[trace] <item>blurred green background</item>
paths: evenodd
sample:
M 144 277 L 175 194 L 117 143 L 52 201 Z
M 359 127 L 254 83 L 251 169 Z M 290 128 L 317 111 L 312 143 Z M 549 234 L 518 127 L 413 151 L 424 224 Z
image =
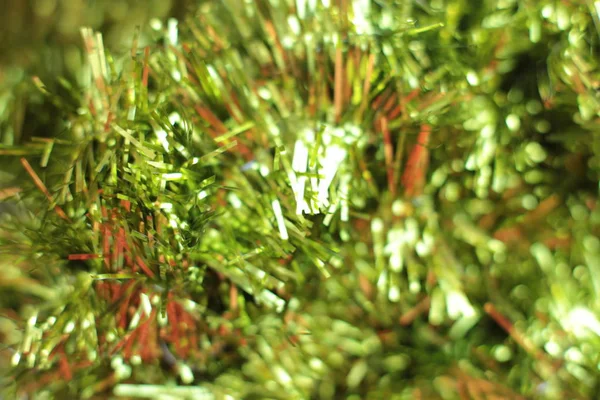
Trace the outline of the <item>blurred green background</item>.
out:
M 534 332 L 539 343 L 559 330 L 554 319 L 550 330 L 544 318 L 538 319 L 532 305 L 548 304 L 552 298 L 545 288 L 547 279 L 561 309 L 568 311 L 577 303 L 592 303 L 592 290 L 583 289 L 583 283 L 589 280 L 579 267 L 577 276 L 566 266 L 597 262 L 597 170 L 598 139 L 597 131 L 598 100 L 596 95 L 599 81 L 596 58 L 599 37 L 590 34 L 592 16 L 587 10 L 574 12 L 576 1 L 563 6 L 542 24 L 541 19 L 551 1 L 481 1 L 457 0 L 445 9 L 448 14 L 465 15 L 454 28 L 464 33 L 464 42 L 478 45 L 456 51 L 464 59 L 458 65 L 471 63 L 484 72 L 490 60 L 500 63 L 499 71 L 487 84 L 488 94 L 472 89 L 486 101 L 474 102 L 474 110 L 465 110 L 465 117 L 483 115 L 490 109 L 508 117 L 499 153 L 506 176 L 523 184 L 490 200 L 479 199 L 469 190 L 478 183 L 472 178 L 465 182 L 458 180 L 469 174 L 456 174 L 441 191 L 447 199 L 440 201 L 440 210 L 455 233 L 452 243 L 468 263 L 475 258 L 478 244 L 471 246 L 470 236 L 480 228 L 490 235 L 515 237 L 506 239 L 510 247 L 508 262 L 498 262 L 492 274 L 479 276 L 475 267 L 460 276 L 474 288 L 475 297 L 483 304 L 489 294 L 512 293 L 517 306 L 504 305 L 529 322 L 529 333 Z M 87 25 L 102 34 L 106 48 L 115 53 L 129 52 L 136 27 L 144 27 L 153 18 L 164 21 L 172 17 L 183 20 L 202 0 L 0 0 L 0 154 L 16 144 L 27 142 L 32 137 L 53 137 L 64 129 L 61 112 L 34 85 L 32 76 L 38 76 L 51 92 L 66 101 L 72 99 L 58 77 L 62 77 L 75 86 L 84 60 L 80 28 Z M 32 304 L 30 292 L 48 290 L 16 272 L 21 267 L 19 257 L 0 253 L 0 289 L 8 287 L 1 309 L 18 310 Z M 0 344 L 9 346 L 19 341 L 20 334 L 15 323 L 19 314 L 0 317 Z M 18 156 L 0 159 L 0 196 L 12 178 L 8 171 L 20 171 Z M 527 143 L 552 155 L 545 164 L 527 159 Z M 497 331 L 488 319 L 477 334 L 484 336 Z M 539 100 L 557 99 L 557 109 L 543 110 Z M 572 59 L 585 66 L 585 73 L 572 74 Z M 505 20 L 507 4 L 514 7 L 519 18 Z M 500 28 L 491 26 L 506 24 L 506 48 L 498 36 Z M 557 244 L 551 251 L 540 245 L 530 246 L 533 242 L 544 240 Z M 537 268 L 534 257 L 550 266 L 545 275 Z M 521 115 L 525 129 L 508 129 Z M 0 351 L 0 376 L 9 358 Z M 527 365 L 515 365 L 513 376 L 529 370 Z M 542 208 L 550 203 L 550 211 L 536 213 L 539 197 Z M 395 4 L 415 4 L 426 2 L 396 0 Z M 432 150 L 445 156 L 445 145 Z M 475 146 L 472 153 L 483 152 L 485 145 Z M 490 281 L 491 290 L 477 283 Z M 23 263 L 27 273 L 36 267 Z M 475 134 L 466 133 L 465 140 L 476 138 Z M 455 349 L 467 348 L 457 340 Z M 578 80 L 588 74 L 585 86 Z M 441 57 L 447 53 L 443 50 L 434 50 Z M 22 293 L 11 292 L 17 285 Z M 0 230 L 0 237 L 11 235 Z M 530 111 L 532 103 L 540 109 Z M 513 160 L 521 160 L 516 168 Z M 594 358 L 598 352 L 588 351 Z M 318 311 L 323 303 L 316 303 Z
M 37 76 L 52 90 L 56 90 L 57 77 L 64 77 L 72 83 L 83 60 L 80 30 L 84 25 L 102 33 L 107 48 L 114 52 L 124 52 L 131 48 L 131 39 L 137 26 L 145 27 L 152 18 L 165 20 L 171 17 L 182 18 L 195 2 L 190 0 L 1 0 L 0 8 L 0 145 L 10 145 L 19 143 L 31 136 L 50 136 L 57 127 L 58 121 L 52 117 L 54 110 L 47 104 L 42 105 L 41 97 L 31 82 L 31 76 Z

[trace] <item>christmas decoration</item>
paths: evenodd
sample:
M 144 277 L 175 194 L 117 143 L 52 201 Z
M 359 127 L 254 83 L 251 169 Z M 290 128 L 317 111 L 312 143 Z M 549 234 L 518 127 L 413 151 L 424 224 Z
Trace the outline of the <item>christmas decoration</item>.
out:
M 346 399 L 588 399 L 598 395 L 600 359 L 600 253 L 598 200 L 600 161 L 598 113 L 600 5 L 593 2 L 488 0 L 475 3 L 462 0 L 404 1 L 349 0 L 245 1 L 202 1 L 182 19 L 153 20 L 130 35 L 131 49 L 124 54 L 105 45 L 102 33 L 83 27 L 81 33 L 86 60 L 69 79 L 35 76 L 27 78 L 48 109 L 55 134 L 25 138 L 14 134 L 13 112 L 3 113 L 2 160 L 0 258 L 0 327 L 5 365 L 3 385 L 7 398 Z

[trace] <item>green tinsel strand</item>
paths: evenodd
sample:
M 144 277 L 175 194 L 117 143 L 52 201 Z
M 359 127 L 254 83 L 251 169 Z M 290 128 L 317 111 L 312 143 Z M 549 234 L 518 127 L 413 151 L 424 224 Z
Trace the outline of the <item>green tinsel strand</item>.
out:
M 81 73 L 88 80 L 83 91 L 73 88 L 68 97 L 53 93 L 38 79 L 33 82 L 66 119 L 64 135 L 3 149 L 21 168 L 7 168 L 0 199 L 13 208 L 3 213 L 2 264 L 10 273 L 0 283 L 7 293 L 17 293 L 23 304 L 2 300 L 11 332 L 7 350 L 13 366 L 6 392 L 15 397 L 31 394 L 43 398 L 161 397 L 170 398 L 593 398 L 598 388 L 600 257 L 598 194 L 597 86 L 598 12 L 593 3 L 485 1 L 475 6 L 463 1 L 404 2 L 354 1 L 262 1 L 242 3 L 227 0 L 201 3 L 197 13 L 183 22 L 155 23 L 126 56 L 115 56 L 103 46 L 102 36 L 87 28 L 82 31 L 88 63 Z

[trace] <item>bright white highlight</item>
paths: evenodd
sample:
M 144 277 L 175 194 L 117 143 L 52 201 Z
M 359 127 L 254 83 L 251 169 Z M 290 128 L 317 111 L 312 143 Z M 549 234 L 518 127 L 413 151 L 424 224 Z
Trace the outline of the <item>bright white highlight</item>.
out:
M 593 336 L 600 336 L 600 322 L 594 314 L 589 309 L 579 306 L 569 312 L 565 322 L 563 324 L 563 328 L 581 339 Z
M 282 240 L 288 240 L 289 238 L 287 230 L 285 226 L 285 222 L 280 202 L 276 199 L 272 201 L 272 207 L 275 215 L 279 230 L 279 233 Z
M 302 140 L 297 140 L 295 144 L 292 165 L 293 170 L 298 173 L 306 173 L 307 170 L 309 153 L 308 149 Z M 310 211 L 307 203 L 304 197 L 307 178 L 306 176 L 300 176 L 292 184 L 292 189 L 294 192 L 297 206 L 296 207 L 296 214 L 301 215 L 302 213 Z
M 167 153 L 169 150 L 169 143 L 167 140 L 167 132 L 161 129 L 155 131 L 157 138 Z

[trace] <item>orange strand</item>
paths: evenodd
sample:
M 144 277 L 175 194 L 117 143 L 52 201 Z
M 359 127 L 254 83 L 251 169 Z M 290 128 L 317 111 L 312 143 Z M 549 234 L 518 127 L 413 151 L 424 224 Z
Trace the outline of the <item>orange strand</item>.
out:
M 45 196 L 51 204 L 53 200 L 52 196 L 45 185 L 31 166 L 29 162 L 25 158 L 21 158 L 20 161 L 24 168 L 28 173 L 31 177 L 35 184 L 38 188 Z M 64 220 L 69 221 L 69 219 L 66 214 L 60 206 L 56 205 L 54 208 L 55 212 Z
M 381 130 L 383 134 L 384 144 L 384 149 L 386 169 L 387 173 L 388 187 L 395 198 L 396 193 L 396 189 L 394 183 L 395 179 L 394 179 L 393 156 L 393 147 L 390 132 L 388 128 L 388 122 L 386 117 L 381 117 Z
M 429 160 L 429 151 L 428 147 L 431 128 L 428 124 L 423 124 L 416 143 L 413 147 L 408 158 L 402 180 L 405 190 L 406 197 L 414 197 L 421 194 L 425 183 L 425 178 Z

